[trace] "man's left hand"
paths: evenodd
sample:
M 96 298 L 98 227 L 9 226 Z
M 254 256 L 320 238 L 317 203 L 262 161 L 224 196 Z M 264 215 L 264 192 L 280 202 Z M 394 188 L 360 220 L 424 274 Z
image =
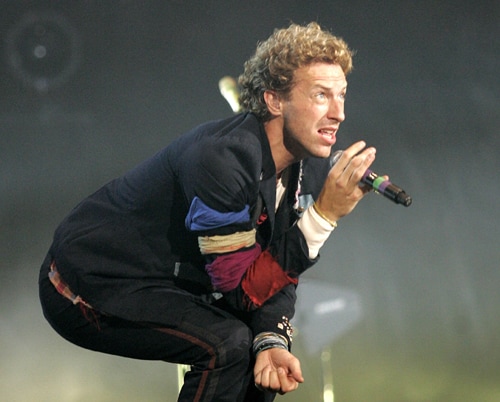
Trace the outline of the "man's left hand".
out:
M 304 381 L 301 370 L 299 360 L 287 350 L 278 348 L 272 348 L 260 352 L 257 356 L 254 368 L 254 376 L 256 388 L 263 390 L 284 394 L 297 389 L 300 383 Z

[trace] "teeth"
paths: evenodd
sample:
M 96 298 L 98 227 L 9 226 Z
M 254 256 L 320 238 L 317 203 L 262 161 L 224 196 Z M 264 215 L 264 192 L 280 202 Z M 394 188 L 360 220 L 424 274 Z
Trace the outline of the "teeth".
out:
M 328 136 L 333 137 L 334 132 L 331 130 L 320 130 L 321 134 L 324 135 Z

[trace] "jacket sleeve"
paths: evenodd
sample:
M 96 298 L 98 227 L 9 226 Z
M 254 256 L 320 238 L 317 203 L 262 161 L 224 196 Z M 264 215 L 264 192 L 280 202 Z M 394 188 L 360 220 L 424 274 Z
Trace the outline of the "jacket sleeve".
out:
M 262 252 L 256 239 L 256 229 L 253 217 L 256 208 L 259 191 L 259 184 L 262 161 L 260 141 L 251 133 L 243 131 L 226 135 L 203 137 L 184 154 L 178 172 L 178 181 L 182 187 L 189 209 L 185 219 L 185 227 L 197 236 L 199 249 L 206 261 L 205 270 L 209 276 L 214 290 L 224 293 L 233 289 L 239 284 L 247 268 L 256 261 Z
M 258 209 L 258 202 L 262 157 L 260 143 L 251 135 L 241 133 L 235 136 L 222 136 L 192 147 L 189 155 L 185 155 L 185 161 L 190 161 L 180 171 L 180 181 L 189 204 L 189 211 L 186 217 L 186 227 L 197 234 L 200 251 L 205 257 L 207 262 L 205 268 L 214 289 L 226 295 L 227 299 L 234 308 L 250 311 L 263 307 L 266 302 L 286 287 L 290 286 L 294 287 L 298 282 L 298 276 L 317 261 L 308 258 L 307 243 L 295 223 L 297 216 L 292 217 L 293 213 L 290 202 L 285 203 L 287 209 L 275 223 L 274 233 L 278 236 L 271 245 L 263 250 L 256 239 L 256 230 L 255 213 Z
M 301 179 L 297 192 L 294 186 L 288 186 L 292 190 L 287 192 L 285 202 L 281 203 L 280 208 L 275 218 L 273 240 L 269 247 L 260 255 L 258 260 L 247 269 L 240 285 L 242 287 L 245 307 L 249 310 L 260 307 L 267 300 L 285 286 L 298 283 L 298 277 L 305 271 L 314 265 L 319 259 L 319 255 L 314 258 L 309 258 L 309 250 L 306 239 L 297 224 L 299 217 L 299 211 L 307 209 L 317 196 L 328 171 L 326 167 L 328 161 L 316 159 L 312 161 L 305 161 L 304 165 L 297 173 L 295 177 Z
M 290 350 L 293 339 L 293 328 L 290 322 L 295 314 L 296 288 L 294 285 L 288 285 L 266 301 L 262 307 L 252 312 L 250 326 L 255 335 L 264 332 L 274 332 L 286 338 Z

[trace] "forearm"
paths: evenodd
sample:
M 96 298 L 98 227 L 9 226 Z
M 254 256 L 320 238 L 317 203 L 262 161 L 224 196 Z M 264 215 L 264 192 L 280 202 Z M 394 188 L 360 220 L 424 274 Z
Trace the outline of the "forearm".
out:
M 313 207 L 314 204 L 307 208 L 302 217 L 298 220 L 297 225 L 304 236 L 308 247 L 309 257 L 310 259 L 314 259 L 319 255 L 319 251 L 336 227 L 336 223 L 328 221 L 320 214 L 322 212 Z

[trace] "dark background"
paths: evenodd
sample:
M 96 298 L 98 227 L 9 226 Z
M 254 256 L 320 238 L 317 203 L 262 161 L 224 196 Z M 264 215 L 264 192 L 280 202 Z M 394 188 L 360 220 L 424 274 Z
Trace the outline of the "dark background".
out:
M 354 71 L 350 76 L 346 118 L 339 134 L 339 148 L 362 138 L 378 149 L 374 170 L 387 175 L 414 197 L 413 205 L 406 209 L 371 193 L 339 226 L 323 249 L 320 263 L 304 276 L 304 295 L 300 301 L 294 350 L 301 360 L 306 382 L 297 391 L 277 400 L 322 402 L 323 375 L 329 384 L 331 369 L 336 402 L 390 401 L 495 402 L 500 401 L 499 195 L 499 89 L 500 54 L 499 3 L 494 1 L 148 1 L 8 1 L 0 4 L 0 230 L 0 399 L 4 401 L 176 401 L 177 367 L 163 362 L 142 362 L 94 353 L 75 347 L 58 336 L 43 319 L 37 297 L 37 273 L 57 224 L 79 200 L 170 142 L 178 134 L 206 120 L 229 116 L 232 112 L 218 91 L 218 80 L 225 75 L 237 76 L 259 40 L 267 38 L 275 28 L 314 20 L 345 39 L 356 52 Z

